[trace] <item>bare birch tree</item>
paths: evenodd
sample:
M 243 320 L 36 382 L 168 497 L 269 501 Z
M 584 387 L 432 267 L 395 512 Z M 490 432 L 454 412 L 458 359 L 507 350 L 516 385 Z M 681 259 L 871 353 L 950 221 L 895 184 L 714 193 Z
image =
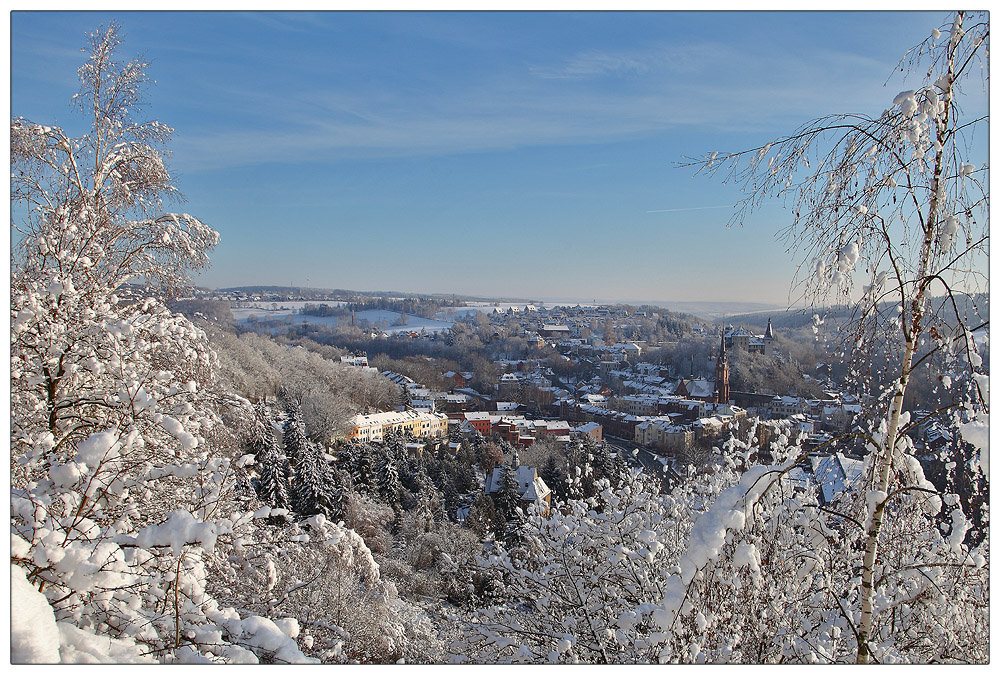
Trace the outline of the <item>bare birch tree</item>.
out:
M 795 284 L 815 306 L 831 299 L 854 306 L 849 348 L 860 367 L 855 371 L 868 387 L 880 422 L 867 437 L 871 455 L 865 485 L 861 487 L 859 524 L 864 527 L 859 608 L 856 630 L 858 663 L 870 661 L 873 632 L 873 587 L 882 574 L 880 544 L 892 503 L 919 493 L 935 498 L 919 470 L 915 476 L 908 469 L 917 461 L 905 436 L 911 422 L 903 404 L 912 375 L 934 352 L 943 354 L 953 367 L 946 383 L 960 391 L 950 412 L 951 419 L 981 451 L 971 463 L 988 477 L 988 450 L 985 443 L 989 383 L 974 335 L 988 331 L 988 320 L 970 319 L 962 304 L 963 296 L 988 290 L 989 217 L 988 166 L 973 163 L 986 158 L 989 112 L 968 115 L 960 103 L 968 98 L 964 87 L 985 86 L 988 81 L 989 16 L 959 12 L 903 57 L 899 70 L 922 79 L 917 88 L 899 93 L 881 115 L 836 114 L 809 121 L 791 134 L 751 150 L 686 159 L 681 164 L 740 185 L 747 196 L 738 204 L 731 224 L 739 224 L 766 200 L 783 199 L 791 212 L 791 223 L 781 234 L 801 262 Z M 893 354 L 890 382 L 873 381 L 871 360 L 876 353 Z

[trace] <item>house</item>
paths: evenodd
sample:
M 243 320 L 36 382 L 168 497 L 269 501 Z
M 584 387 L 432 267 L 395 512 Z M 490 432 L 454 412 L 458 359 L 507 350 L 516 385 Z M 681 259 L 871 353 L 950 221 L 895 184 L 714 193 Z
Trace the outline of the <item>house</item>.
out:
M 642 348 L 633 343 L 616 343 L 612 349 L 622 354 L 622 359 L 631 362 L 636 362 L 641 354 Z
M 715 398 L 716 385 L 714 381 L 701 378 L 693 379 L 681 380 L 675 391 L 675 395 L 680 396 L 687 399 L 713 402 Z
M 637 425 L 635 439 L 637 444 L 668 454 L 678 455 L 691 450 L 694 446 L 695 432 L 692 426 L 676 424 L 675 419 L 680 415 L 673 415 L 646 420 Z
M 551 504 L 551 490 L 538 475 L 535 467 L 523 465 L 518 465 L 514 473 L 518 486 L 518 491 L 521 497 L 523 511 L 527 512 L 527 507 L 533 504 L 541 507 L 545 515 L 548 515 Z M 512 467 L 498 466 L 486 477 L 485 491 L 488 496 L 497 493 L 501 488 L 503 477 L 503 471 Z
M 841 494 L 857 482 L 864 472 L 864 461 L 847 458 L 841 453 L 825 456 L 811 458 L 812 470 L 815 481 L 819 484 L 822 503 L 827 504 L 831 503 Z
M 367 354 L 361 355 L 341 356 L 340 359 L 342 364 L 354 367 L 368 367 L 369 365 Z
M 602 441 L 602 426 L 596 422 L 588 422 L 570 430 L 571 437 L 587 437 L 598 443 Z
M 570 329 L 567 325 L 559 324 L 544 324 L 539 331 L 539 335 L 543 337 L 550 337 L 562 339 L 570 337 Z
M 443 377 L 454 382 L 454 388 L 463 388 L 467 386 L 469 378 L 466 377 L 464 373 L 449 371 L 443 374 Z
M 479 406 L 471 397 L 465 394 L 456 393 L 454 394 L 447 394 L 440 403 L 440 407 L 445 413 L 450 413 L 464 412 L 475 409 Z
M 522 387 L 521 381 L 514 373 L 505 373 L 499 377 L 497 388 L 497 394 L 498 398 L 516 398 L 521 391 Z
M 790 417 L 797 414 L 804 414 L 808 412 L 810 407 L 808 401 L 802 397 L 792 396 L 774 396 L 771 402 L 768 406 L 773 417 Z
M 481 434 L 488 437 L 492 432 L 492 420 L 489 412 L 467 412 L 463 414 L 465 420 Z

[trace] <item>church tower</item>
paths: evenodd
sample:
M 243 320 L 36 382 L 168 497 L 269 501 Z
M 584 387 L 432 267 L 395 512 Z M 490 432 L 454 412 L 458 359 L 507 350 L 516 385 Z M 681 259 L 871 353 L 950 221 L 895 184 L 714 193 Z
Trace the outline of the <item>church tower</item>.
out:
M 764 348 L 764 354 L 770 357 L 773 353 L 773 344 L 775 340 L 770 318 L 769 317 L 766 331 L 763 336 Z
M 716 403 L 728 404 L 730 399 L 729 382 L 729 368 L 725 340 L 725 334 L 723 333 L 717 360 L 715 374 L 715 381 L 716 385 L 715 398 Z

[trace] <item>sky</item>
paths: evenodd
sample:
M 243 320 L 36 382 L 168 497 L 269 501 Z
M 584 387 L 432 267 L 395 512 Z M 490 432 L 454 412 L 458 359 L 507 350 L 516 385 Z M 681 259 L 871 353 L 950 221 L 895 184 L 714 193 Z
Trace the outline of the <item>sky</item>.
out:
M 123 28 L 122 58 L 145 57 L 152 80 L 143 114 L 174 127 L 169 165 L 187 203 L 172 208 L 193 214 L 222 234 L 210 268 L 194 278 L 199 286 L 281 285 L 531 298 L 537 300 L 790 302 L 796 260 L 775 235 L 791 221 L 782 203 L 767 203 L 740 227 L 726 227 L 740 190 L 676 165 L 685 157 L 757 147 L 819 115 L 837 112 L 881 113 L 906 83 L 893 75 L 901 56 L 947 18 L 941 12 L 39 12 L 11 12 L 11 114 L 82 134 L 84 121 L 70 105 L 87 33 L 114 20 Z

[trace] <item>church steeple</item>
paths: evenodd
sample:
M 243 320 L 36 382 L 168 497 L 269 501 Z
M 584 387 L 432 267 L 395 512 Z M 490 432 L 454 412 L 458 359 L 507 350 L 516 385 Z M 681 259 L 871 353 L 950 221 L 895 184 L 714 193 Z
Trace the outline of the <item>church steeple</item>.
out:
M 764 347 L 764 354 L 770 357 L 773 353 L 775 339 L 770 317 L 769 317 L 766 331 L 763 337 Z

